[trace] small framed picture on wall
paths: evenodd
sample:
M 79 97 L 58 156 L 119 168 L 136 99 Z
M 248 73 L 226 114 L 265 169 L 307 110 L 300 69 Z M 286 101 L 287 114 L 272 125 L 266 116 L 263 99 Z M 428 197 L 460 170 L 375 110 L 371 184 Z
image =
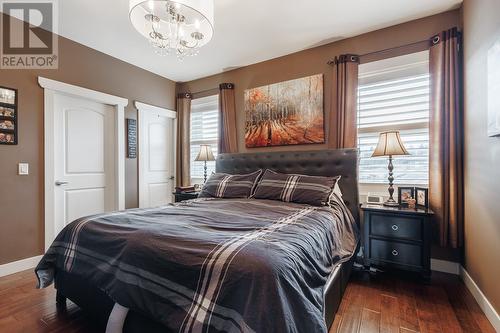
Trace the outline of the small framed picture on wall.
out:
M 487 71 L 488 75 L 487 80 L 487 86 L 488 94 L 487 92 L 488 122 L 488 136 L 500 136 L 500 94 L 498 93 L 500 90 L 500 38 L 488 49 L 487 66 Z
M 6 118 L 12 118 L 12 120 L 15 116 L 15 109 L 11 107 L 0 106 L 0 116 Z
M 17 91 L 14 89 L 4 87 L 0 87 L 0 103 L 8 105 L 15 105 L 16 103 Z
M 18 99 L 17 90 L 12 88 L 0 87 L 0 144 L 13 145 L 17 145 L 18 135 L 17 128 L 18 118 L 17 111 Z
M 427 208 L 429 207 L 429 198 L 428 189 L 426 188 L 415 187 L 415 193 L 416 205 L 420 207 Z
M 136 158 L 137 156 L 137 120 L 133 119 L 128 119 L 126 120 L 127 124 L 127 158 Z

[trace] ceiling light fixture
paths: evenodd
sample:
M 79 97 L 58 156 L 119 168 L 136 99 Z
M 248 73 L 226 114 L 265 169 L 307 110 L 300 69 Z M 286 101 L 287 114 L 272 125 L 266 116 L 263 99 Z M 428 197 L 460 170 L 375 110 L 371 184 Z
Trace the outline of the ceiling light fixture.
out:
M 167 0 L 130 0 L 130 7 L 129 16 L 133 26 L 140 33 L 147 38 L 158 54 L 163 55 L 174 53 L 181 59 L 187 56 L 198 55 L 199 49 L 210 41 L 214 32 L 214 11 L 213 0 L 177 0 L 173 1 Z

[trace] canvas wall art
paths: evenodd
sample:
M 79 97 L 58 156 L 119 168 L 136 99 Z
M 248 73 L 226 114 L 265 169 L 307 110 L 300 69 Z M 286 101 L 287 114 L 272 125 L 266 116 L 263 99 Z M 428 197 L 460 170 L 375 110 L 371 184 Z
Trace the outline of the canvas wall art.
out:
M 244 91 L 246 120 L 245 131 L 245 143 L 248 148 L 257 147 L 325 143 L 323 99 L 323 74 L 311 76 L 250 89 Z
M 487 82 L 488 90 L 487 92 L 488 96 L 488 136 L 500 136 L 500 40 L 497 40 L 488 51 L 488 84 Z

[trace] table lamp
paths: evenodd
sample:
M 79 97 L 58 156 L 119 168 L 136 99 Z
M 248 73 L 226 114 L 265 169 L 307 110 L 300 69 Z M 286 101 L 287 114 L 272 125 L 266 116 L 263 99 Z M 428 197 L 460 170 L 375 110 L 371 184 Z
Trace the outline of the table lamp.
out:
M 400 137 L 399 131 L 389 131 L 380 133 L 379 140 L 374 152 L 373 151 L 372 157 L 389 156 L 389 162 L 388 166 L 389 176 L 388 178 L 389 182 L 389 186 L 388 188 L 389 196 L 388 200 L 383 204 L 386 206 L 390 206 L 394 207 L 400 204 L 393 199 L 394 188 L 393 187 L 394 176 L 393 178 L 393 169 L 392 156 L 399 155 L 410 155 L 406 149 Z
M 214 161 L 215 159 L 211 148 L 210 145 L 206 145 L 202 144 L 201 146 L 200 144 L 200 150 L 196 158 L 195 157 L 195 161 L 204 161 L 204 183 L 206 182 L 207 178 L 207 161 Z

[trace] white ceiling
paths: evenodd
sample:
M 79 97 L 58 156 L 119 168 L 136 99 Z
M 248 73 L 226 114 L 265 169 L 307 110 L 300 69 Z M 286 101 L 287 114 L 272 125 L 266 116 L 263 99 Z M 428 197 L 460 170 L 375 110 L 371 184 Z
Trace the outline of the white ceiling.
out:
M 175 56 L 162 57 L 155 54 L 149 44 L 132 26 L 128 18 L 128 0 L 59 0 L 59 34 L 95 49 L 175 81 L 187 81 L 218 73 L 230 68 L 243 66 L 281 56 L 339 39 L 345 38 L 456 8 L 462 0 L 270 0 L 215 0 L 215 32 L 213 40 L 203 48 L 198 56 L 179 61 Z

